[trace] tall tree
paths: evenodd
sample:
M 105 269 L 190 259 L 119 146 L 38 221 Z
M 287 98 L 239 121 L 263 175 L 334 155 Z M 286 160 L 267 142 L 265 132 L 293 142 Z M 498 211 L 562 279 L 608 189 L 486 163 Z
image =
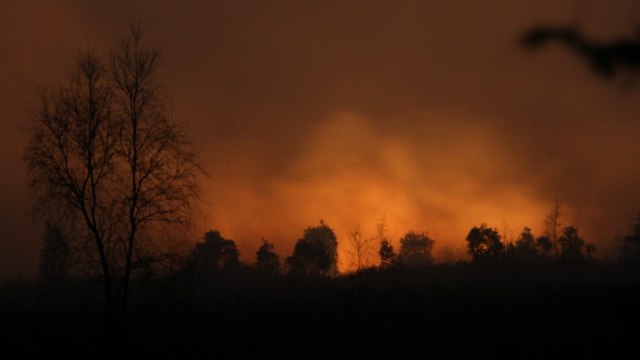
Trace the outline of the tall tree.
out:
M 159 51 L 145 46 L 142 40 L 142 32 L 139 26 L 131 24 L 130 33 L 110 54 L 110 64 L 113 87 L 114 113 L 121 130 L 117 147 L 118 163 L 122 172 L 118 189 L 123 192 L 120 197 L 126 214 L 126 229 L 123 235 L 125 256 L 124 263 L 124 272 L 119 290 L 120 309 L 125 312 L 132 269 L 135 264 L 134 253 L 144 238 L 144 234 L 154 230 L 160 224 L 189 223 L 191 201 L 198 195 L 196 175 L 201 171 L 184 130 L 172 117 L 167 102 L 162 93 L 157 74 L 160 57 Z
M 24 156 L 29 172 L 30 185 L 35 199 L 35 209 L 45 214 L 66 213 L 83 223 L 82 232 L 92 240 L 101 268 L 104 291 L 106 321 L 111 321 L 114 310 L 113 278 L 115 269 L 111 260 L 115 252 L 118 224 L 117 200 L 110 191 L 116 182 L 116 148 L 121 126 L 112 115 L 112 89 L 103 59 L 90 50 L 77 58 L 75 67 L 65 83 L 56 90 L 42 90 L 41 101 L 28 127 L 29 137 Z
M 64 211 L 81 223 L 79 238 L 90 238 L 93 243 L 92 253 L 99 261 L 103 281 L 106 317 L 109 323 L 124 320 L 132 272 L 143 262 L 146 266 L 152 258 L 159 258 L 161 248 L 156 236 L 166 224 L 188 224 L 192 201 L 198 196 L 197 176 L 202 172 L 183 129 L 173 119 L 157 78 L 159 52 L 144 46 L 139 26 L 131 26 L 129 35 L 104 57 L 89 50 L 77 59 L 75 68 L 64 84 L 53 91 L 42 91 L 41 103 L 28 127 L 29 138 L 24 157 L 29 169 L 30 182 L 36 201 L 36 207 L 39 211 L 58 213 Z

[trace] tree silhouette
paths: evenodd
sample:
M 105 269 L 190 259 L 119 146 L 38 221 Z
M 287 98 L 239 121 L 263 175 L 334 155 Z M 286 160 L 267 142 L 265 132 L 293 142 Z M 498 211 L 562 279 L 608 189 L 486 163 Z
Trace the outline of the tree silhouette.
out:
M 472 257 L 473 261 L 477 261 L 491 259 L 495 259 L 502 255 L 504 251 L 504 247 L 497 229 L 487 227 L 487 223 L 482 223 L 480 227 L 473 227 L 470 231 L 466 238 L 468 249 L 468 254 Z
M 38 276 L 40 281 L 46 283 L 57 282 L 66 278 L 68 274 L 70 263 L 70 249 L 67 238 L 60 226 L 47 221 L 45 224 L 45 231 L 43 237 L 43 246 L 40 253 L 40 260 L 38 270 Z
M 583 239 L 579 237 L 577 228 L 572 226 L 568 226 L 562 229 L 562 236 L 558 240 L 561 250 L 561 259 L 565 261 L 579 261 L 585 259 L 585 243 Z
M 222 237 L 219 231 L 209 231 L 204 235 L 203 242 L 197 243 L 187 258 L 187 264 L 201 273 L 208 273 L 217 271 L 223 269 L 233 269 L 239 267 L 239 252 L 234 241 Z
M 524 228 L 520 235 L 516 241 L 514 249 L 514 254 L 517 259 L 524 262 L 532 262 L 538 258 L 538 248 L 536 244 L 536 240 L 533 235 L 530 228 L 524 226 Z
M 198 195 L 197 175 L 202 172 L 183 129 L 173 120 L 157 79 L 159 52 L 144 46 L 140 28 L 132 25 L 128 36 L 111 51 L 107 59 L 90 51 L 78 57 L 75 68 L 64 84 L 53 91 L 41 91 L 41 102 L 28 127 L 29 138 L 24 155 L 29 171 L 30 184 L 34 195 L 36 208 L 46 214 L 66 213 L 72 221 L 82 224 L 78 238 L 90 238 L 93 243 L 90 256 L 98 259 L 102 276 L 107 323 L 124 321 L 132 272 L 141 265 L 148 266 L 150 261 L 163 258 L 163 245 L 156 239 L 166 226 L 189 223 L 192 202 Z
M 262 245 L 259 248 L 256 253 L 256 268 L 261 271 L 271 273 L 275 273 L 279 271 L 280 265 L 280 259 L 278 255 L 273 251 L 274 247 L 272 244 L 263 239 Z
M 551 252 L 553 248 L 553 245 L 550 239 L 546 236 L 541 236 L 536 238 L 536 246 L 540 255 L 544 257 L 548 257 Z
M 388 267 L 394 264 L 396 259 L 396 254 L 392 245 L 391 241 L 391 237 L 388 233 L 387 225 L 384 216 L 376 226 L 378 240 L 380 245 L 379 246 L 378 254 L 380 258 L 380 266 L 384 268 L 384 267 Z
M 426 232 L 416 232 L 410 231 L 403 236 L 400 240 L 401 248 L 398 257 L 398 261 L 403 264 L 411 266 L 422 266 L 430 264 L 434 261 L 431 253 L 433 248 L 434 242 L 427 234 Z
M 370 248 L 372 239 L 363 235 L 360 224 L 356 224 L 353 228 L 348 234 L 348 243 L 350 247 L 348 252 L 352 259 L 352 265 L 355 270 L 358 271 L 368 266 L 369 266 L 369 262 Z
M 555 257 L 557 259 L 559 255 L 558 242 L 558 234 L 560 230 L 561 225 L 560 218 L 562 214 L 561 209 L 561 202 L 558 200 L 556 200 L 552 209 L 545 219 L 545 223 L 547 228 L 547 236 L 552 243 Z
M 319 226 L 306 228 L 303 237 L 296 242 L 292 256 L 288 257 L 287 262 L 293 273 L 308 275 L 337 275 L 337 240 L 334 231 L 321 220 Z
M 392 245 L 387 240 L 383 240 L 380 244 L 379 252 L 380 260 L 380 267 L 388 267 L 394 264 L 396 256 L 395 252 Z

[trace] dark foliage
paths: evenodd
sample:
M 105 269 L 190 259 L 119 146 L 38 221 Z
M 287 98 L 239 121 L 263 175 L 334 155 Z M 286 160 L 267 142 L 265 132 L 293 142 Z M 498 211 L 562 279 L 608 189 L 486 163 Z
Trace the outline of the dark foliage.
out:
M 468 252 L 474 261 L 496 260 L 502 256 L 505 248 L 503 243 L 501 241 L 501 237 L 496 229 L 487 227 L 487 224 L 483 223 L 480 227 L 473 227 L 470 231 L 466 238 L 468 248 Z
M 389 241 L 385 239 L 380 242 L 380 247 L 378 253 L 380 257 L 380 263 L 381 267 L 388 267 L 394 264 L 396 259 L 396 255 L 392 246 Z
M 532 262 L 538 259 L 539 255 L 534 236 L 532 233 L 530 228 L 525 227 L 519 237 L 516 241 L 514 249 L 514 254 L 517 259 L 524 262 Z
M 578 229 L 572 226 L 568 226 L 563 229 L 562 234 L 558 241 L 560 245 L 561 251 L 561 259 L 565 261 L 581 261 L 585 259 L 585 243 L 583 239 L 578 236 Z
M 538 250 L 540 255 L 545 256 L 550 256 L 551 252 L 553 249 L 553 244 L 549 237 L 545 236 L 541 236 L 537 238 L 536 239 L 536 246 Z
M 411 231 L 404 235 L 400 240 L 401 248 L 398 257 L 398 261 L 402 264 L 410 266 L 422 266 L 431 264 L 434 261 L 431 253 L 435 242 L 425 232 L 415 232 Z
M 195 269 L 200 272 L 214 272 L 221 269 L 231 269 L 236 268 L 240 265 L 239 256 L 239 252 L 233 240 L 224 239 L 218 231 L 209 231 L 204 236 L 203 242 L 196 244 L 186 261 L 186 266 L 190 268 Z
M 264 272 L 273 273 L 278 272 L 280 268 L 280 259 L 278 255 L 274 251 L 274 245 L 264 240 L 262 244 L 256 253 L 256 268 L 260 271 Z
M 287 263 L 290 267 L 292 272 L 298 274 L 315 276 L 316 275 L 337 275 L 337 239 L 333 230 L 322 221 L 319 226 L 307 228 L 304 232 L 303 238 L 298 240 L 294 248 L 293 255 L 287 259 Z

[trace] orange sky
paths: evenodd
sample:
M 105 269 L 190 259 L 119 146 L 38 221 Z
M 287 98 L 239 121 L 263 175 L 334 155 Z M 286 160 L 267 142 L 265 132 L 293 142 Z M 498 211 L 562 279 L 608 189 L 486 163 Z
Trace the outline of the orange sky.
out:
M 20 128 L 26 119 L 38 85 L 55 84 L 70 68 L 76 51 L 89 46 L 103 50 L 124 32 L 128 17 L 139 19 L 147 30 L 148 39 L 163 49 L 164 61 L 161 75 L 178 117 L 188 122 L 213 180 L 202 183 L 205 196 L 201 232 L 213 227 L 238 243 L 245 259 L 251 261 L 262 236 L 274 242 L 280 255 L 287 256 L 304 229 L 323 219 L 337 232 L 339 243 L 346 244 L 346 233 L 357 222 L 370 234 L 383 215 L 397 239 L 408 230 L 428 231 L 436 241 L 435 253 L 442 259 L 464 254 L 464 238 L 470 227 L 485 222 L 503 232 L 505 222 L 514 238 L 525 224 L 540 232 L 544 218 L 556 198 L 563 199 L 566 213 L 564 223 L 577 225 L 587 241 L 596 242 L 603 255 L 616 254 L 619 236 L 628 232 L 640 208 L 639 123 L 640 98 L 636 86 L 627 76 L 607 82 L 591 74 L 588 66 L 561 47 L 553 46 L 537 53 L 518 47 L 517 38 L 530 24 L 577 22 L 592 38 L 603 39 L 631 35 L 640 20 L 633 18 L 635 1 L 591 1 L 579 11 L 578 2 L 536 1 L 346 1 L 207 2 L 140 1 L 89 2 L 79 1 L 33 1 L 5 4 L 0 17 L 0 114 L 2 181 L 0 187 L 0 276 L 33 276 L 37 262 L 40 230 L 28 217 L 29 201 L 21 155 L 25 137 Z M 349 260 L 342 256 L 343 268 Z

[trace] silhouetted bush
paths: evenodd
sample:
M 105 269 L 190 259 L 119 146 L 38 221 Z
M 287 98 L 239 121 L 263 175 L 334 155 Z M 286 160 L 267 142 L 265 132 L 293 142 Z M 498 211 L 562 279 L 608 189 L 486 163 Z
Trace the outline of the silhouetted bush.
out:
M 214 272 L 220 269 L 232 269 L 236 268 L 240 265 L 239 256 L 239 252 L 233 240 L 224 239 L 218 231 L 210 231 L 204 234 L 203 242 L 196 244 L 194 248 L 188 256 L 186 260 L 186 266 L 199 272 L 203 273 L 210 272 Z
M 501 242 L 501 238 L 498 232 L 495 228 L 489 228 L 485 222 L 479 227 L 473 227 L 470 231 L 466 238 L 468 248 L 468 252 L 474 261 L 487 261 L 499 259 L 504 253 L 505 245 Z
M 274 245 L 264 240 L 262 244 L 256 253 L 256 269 L 263 272 L 271 273 L 275 273 L 279 271 L 280 265 L 280 259 L 278 255 L 273 251 Z
M 307 228 L 304 232 L 303 238 L 298 240 L 294 248 L 293 255 L 287 259 L 287 263 L 290 267 L 292 273 L 307 275 L 337 275 L 337 239 L 333 230 L 322 221 L 319 226 Z
M 398 261 L 402 264 L 410 266 L 423 266 L 433 263 L 433 258 L 431 253 L 433 248 L 434 242 L 425 232 L 416 232 L 410 231 L 400 239 L 401 248 L 398 257 Z
M 380 267 L 388 267 L 394 264 L 396 259 L 396 255 L 392 245 L 391 245 L 389 241 L 385 239 L 380 242 L 380 247 L 378 253 L 380 257 Z

